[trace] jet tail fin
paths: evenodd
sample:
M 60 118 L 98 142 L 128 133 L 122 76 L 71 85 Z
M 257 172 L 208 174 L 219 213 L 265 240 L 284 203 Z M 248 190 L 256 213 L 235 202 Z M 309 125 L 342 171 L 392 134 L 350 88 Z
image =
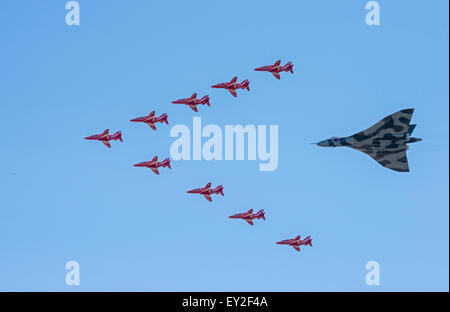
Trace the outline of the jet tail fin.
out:
M 265 214 L 264 210 L 261 210 L 257 212 L 256 217 L 256 218 L 260 219 L 261 217 L 263 220 L 267 220 L 265 218 Z
M 162 122 L 164 122 L 168 125 L 169 124 L 168 121 L 168 115 L 166 114 L 161 115 L 163 116 Z
M 171 169 L 170 160 L 171 159 L 167 158 L 163 161 L 165 165 L 166 166 L 170 169 Z
M 203 98 L 205 101 L 206 105 L 210 106 L 209 97 L 208 95 L 204 96 Z
M 312 241 L 311 236 L 306 237 L 307 241 L 308 240 L 306 244 L 312 247 Z
M 121 131 L 117 131 L 114 135 L 116 138 L 120 140 L 120 142 L 123 142 L 122 135 Z

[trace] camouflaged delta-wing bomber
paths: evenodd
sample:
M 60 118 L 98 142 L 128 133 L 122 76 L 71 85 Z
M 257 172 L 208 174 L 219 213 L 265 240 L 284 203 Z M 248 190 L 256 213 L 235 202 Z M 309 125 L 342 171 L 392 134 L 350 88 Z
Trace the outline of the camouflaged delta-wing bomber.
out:
M 414 110 L 413 108 L 401 110 L 386 117 L 366 130 L 359 132 L 351 136 L 339 138 L 335 137 L 315 143 L 319 146 L 326 147 L 346 146 L 367 154 L 383 166 L 390 169 L 401 172 L 409 172 L 409 168 L 406 151 L 409 149 L 408 143 L 414 143 L 422 140 L 419 138 L 410 137 L 416 125 L 410 123 Z

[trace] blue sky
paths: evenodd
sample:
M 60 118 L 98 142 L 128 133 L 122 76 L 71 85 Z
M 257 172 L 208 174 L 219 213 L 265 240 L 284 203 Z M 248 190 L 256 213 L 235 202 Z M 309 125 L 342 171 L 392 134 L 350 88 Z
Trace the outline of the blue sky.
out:
M 2 134 L 0 160 L 0 290 L 66 291 L 449 291 L 449 176 L 448 1 L 381 1 L 381 26 L 365 25 L 365 1 L 135 1 L 80 1 L 81 26 L 65 25 L 65 1 L 7 1 L 0 12 L 0 130 Z M 174 139 L 168 135 L 174 124 L 192 125 L 192 116 L 202 116 L 202 124 L 274 124 L 279 125 L 279 168 L 272 172 L 259 172 L 257 161 L 173 161 L 173 170 L 161 169 L 161 176 L 131 165 L 157 156 L 165 158 Z M 327 149 L 308 144 L 325 138 L 350 135 L 364 129 L 399 109 L 415 107 L 413 122 L 418 124 L 414 135 L 423 139 L 408 150 L 410 173 L 404 174 L 383 168 L 366 155 L 346 148 Z M 194 92 L 211 95 L 211 107 L 201 106 L 197 114 L 185 107 L 169 104 L 173 100 L 189 96 Z M 283 73 L 280 82 L 267 73 L 254 72 L 252 68 L 273 63 L 276 59 L 293 62 L 295 74 Z M 236 77 L 250 80 L 250 92 L 240 90 L 237 98 L 208 86 Z M 82 138 L 106 129 L 123 131 L 124 143 L 112 142 L 112 150 Z M 158 124 L 157 132 L 128 120 L 152 112 L 168 113 L 170 126 Z M 208 183 L 223 184 L 225 196 L 213 196 L 213 203 L 185 191 Z M 252 226 L 227 216 L 251 209 L 265 209 L 267 219 Z M 274 242 L 299 235 L 313 237 L 313 247 L 304 247 L 300 253 Z M 65 262 L 73 260 L 80 262 L 81 286 L 65 285 Z M 380 286 L 365 285 L 365 262 L 373 260 L 381 264 Z

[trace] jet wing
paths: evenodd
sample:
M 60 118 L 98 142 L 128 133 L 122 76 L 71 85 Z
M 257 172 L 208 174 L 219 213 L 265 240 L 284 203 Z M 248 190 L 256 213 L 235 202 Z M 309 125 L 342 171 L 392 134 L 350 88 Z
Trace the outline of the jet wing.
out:
M 384 138 L 388 138 L 399 137 L 405 134 L 408 130 L 409 126 L 414 110 L 415 109 L 404 109 L 390 115 L 386 117 L 374 125 L 369 128 L 352 136 L 358 145 L 364 144 L 366 140 L 378 138 L 380 139 Z M 369 144 L 372 142 L 368 142 Z
M 360 148 L 348 146 L 367 154 L 376 161 L 383 166 L 392 170 L 400 172 L 409 172 L 409 168 L 406 151 L 406 144 L 397 149 L 381 149 L 379 150 L 367 148 Z
M 272 74 L 273 74 L 275 78 L 280 79 L 280 73 L 276 72 L 272 72 Z
M 189 105 L 189 106 L 194 112 L 198 112 L 197 106 L 195 105 Z
M 159 171 L 158 171 L 157 167 L 150 167 L 150 168 L 155 174 L 159 175 Z
M 208 194 L 203 194 L 208 201 L 212 202 L 212 199 L 210 195 Z
M 231 94 L 232 95 L 235 97 L 237 97 L 237 94 L 235 89 L 227 89 Z
M 296 251 L 300 252 L 300 250 L 299 246 L 293 245 L 293 247 Z
M 254 225 L 251 219 L 244 219 L 248 224 L 253 225 Z
M 107 141 L 101 141 L 106 147 L 111 148 L 111 146 L 109 142 Z
M 154 124 L 152 123 L 146 123 L 154 130 L 156 130 L 156 128 Z

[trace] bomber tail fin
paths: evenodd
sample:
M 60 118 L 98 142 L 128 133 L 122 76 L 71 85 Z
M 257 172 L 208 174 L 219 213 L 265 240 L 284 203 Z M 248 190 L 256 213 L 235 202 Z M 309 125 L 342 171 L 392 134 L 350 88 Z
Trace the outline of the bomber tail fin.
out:
M 413 132 L 416 126 L 416 124 L 413 124 L 409 125 L 407 132 L 410 136 Z

